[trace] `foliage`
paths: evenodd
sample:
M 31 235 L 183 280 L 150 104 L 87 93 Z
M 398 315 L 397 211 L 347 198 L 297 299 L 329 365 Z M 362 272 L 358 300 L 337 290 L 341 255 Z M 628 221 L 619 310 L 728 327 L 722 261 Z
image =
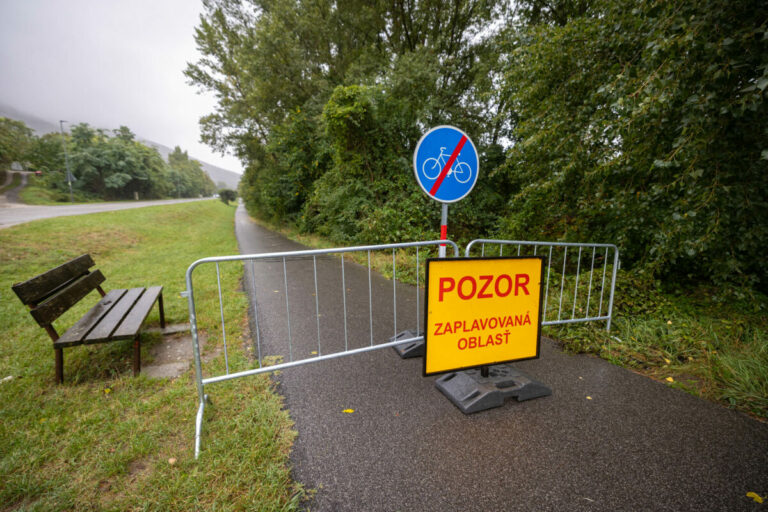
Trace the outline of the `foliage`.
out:
M 0 139 L 7 142 L 13 153 L 4 150 L 3 154 L 14 155 L 14 161 L 22 161 L 32 169 L 42 171 L 42 178 L 35 183 L 51 191 L 47 195 L 64 200 L 69 199 L 69 184 L 67 178 L 67 154 L 69 158 L 69 168 L 74 179 L 72 183 L 73 192 L 80 200 L 97 199 L 134 199 L 137 195 L 141 198 L 184 197 L 211 196 L 216 189 L 210 178 L 203 170 L 199 162 L 192 160 L 178 146 L 169 155 L 169 163 L 164 162 L 158 151 L 135 140 L 135 136 L 128 127 L 122 126 L 113 131 L 114 136 L 110 137 L 104 130 L 95 129 L 84 123 L 73 126 L 70 135 L 51 133 L 36 137 L 21 121 L 0 122 Z
M 0 116 L 0 168 L 8 168 L 12 162 L 22 162 L 28 147 L 32 138 L 32 131 L 22 122 Z
M 225 204 L 228 205 L 230 201 L 235 201 L 237 197 L 237 193 L 233 190 L 229 189 L 220 189 L 218 192 L 220 200 Z
M 648 275 L 623 270 L 618 273 L 613 325 L 610 333 L 600 324 L 552 327 L 545 328 L 545 333 L 562 341 L 565 348 L 570 351 L 594 353 L 616 364 L 631 368 L 692 393 L 763 418 L 768 417 L 768 297 L 751 291 L 741 299 L 725 298 L 722 290 L 715 287 L 705 287 L 667 289 Z
M 507 236 L 615 242 L 620 246 L 625 268 L 647 268 L 659 277 L 680 281 L 726 281 L 767 288 L 768 276 L 761 252 L 768 234 L 768 162 L 762 156 L 768 131 L 768 103 L 764 100 L 768 79 L 767 7 L 762 2 L 605 2 L 596 2 L 564 22 L 523 23 L 508 30 L 504 83 L 516 120 L 513 144 L 505 164 L 497 171 L 506 175 L 515 191 L 498 225 Z
M 202 120 L 203 138 L 216 149 L 232 148 L 247 164 L 240 192 L 252 214 L 280 223 L 289 223 L 339 242 L 376 242 L 435 237 L 440 208 L 425 199 L 413 181 L 410 164 L 413 147 L 428 126 L 453 123 L 471 135 L 480 150 L 480 179 L 472 195 L 451 208 L 449 234 L 458 241 L 481 236 L 616 243 L 621 248 L 623 267 L 679 283 L 716 282 L 768 290 L 768 270 L 761 253 L 768 235 L 768 36 L 768 10 L 764 2 L 715 0 L 678 2 L 585 0 L 521 1 L 511 10 L 506 2 L 457 0 L 402 3 L 343 1 L 208 0 L 195 37 L 203 57 L 185 71 L 192 84 L 218 94 L 217 111 Z
M 170 180 L 175 187 L 175 196 L 181 197 L 209 196 L 213 194 L 216 188 L 209 176 L 202 170 L 202 166 L 198 161 L 190 159 L 186 151 L 181 151 L 180 147 L 176 146 L 173 151 L 168 156 L 168 161 L 171 171 L 170 176 Z
M 483 138 L 483 112 L 494 107 L 495 97 L 475 98 L 469 93 L 477 83 L 488 80 L 487 71 L 494 57 L 485 26 L 498 12 L 502 2 L 457 0 L 449 6 L 436 0 L 409 5 L 355 0 L 287 3 L 267 1 L 244 2 L 224 0 L 206 2 L 206 11 L 196 32 L 196 41 L 205 58 L 188 66 L 186 73 L 193 84 L 215 91 L 220 100 L 215 113 L 202 120 L 203 139 L 216 148 L 231 147 L 247 164 L 240 191 L 249 210 L 259 217 L 297 224 L 305 231 L 321 233 L 340 243 L 398 240 L 434 235 L 440 211 L 423 196 L 411 177 L 410 155 L 424 125 L 461 121 L 465 129 Z M 459 205 L 458 227 L 465 232 L 490 222 L 492 215 L 477 214 L 475 206 Z M 477 202 L 489 207 L 493 203 L 485 197 Z

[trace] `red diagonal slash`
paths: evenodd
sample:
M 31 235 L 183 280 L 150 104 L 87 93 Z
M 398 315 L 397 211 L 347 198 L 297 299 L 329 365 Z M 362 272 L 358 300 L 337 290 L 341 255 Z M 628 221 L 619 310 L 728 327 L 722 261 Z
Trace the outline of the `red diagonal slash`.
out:
M 435 196 L 442 183 L 462 149 L 465 143 L 469 139 L 463 134 L 456 147 L 453 151 L 449 159 L 443 168 L 430 191 L 430 196 Z

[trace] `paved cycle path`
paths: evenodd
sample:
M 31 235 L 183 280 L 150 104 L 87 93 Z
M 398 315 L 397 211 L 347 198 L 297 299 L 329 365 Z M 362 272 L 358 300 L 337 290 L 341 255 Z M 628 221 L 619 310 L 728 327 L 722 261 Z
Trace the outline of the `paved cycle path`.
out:
M 586 510 L 590 511 L 643 510 L 762 510 L 745 494 L 751 491 L 768 498 L 768 425 L 593 357 L 564 354 L 552 341 L 543 340 L 541 359 L 515 365 L 552 388 L 552 396 L 465 416 L 434 387 L 434 379 L 421 377 L 421 360 L 401 360 L 390 348 L 285 370 L 276 378 L 299 434 L 291 456 L 294 479 L 317 492 L 304 507 L 313 511 Z M 272 341 L 286 335 L 282 264 L 274 261 L 270 270 L 255 272 L 256 291 L 247 283 L 246 288 L 257 301 L 261 340 L 266 355 Z M 306 273 L 288 261 L 291 318 L 299 318 L 291 332 L 295 359 L 306 357 L 317 343 L 315 297 L 300 298 L 299 289 L 312 289 L 312 272 Z M 336 336 L 344 347 L 342 310 L 329 306 L 331 296 L 341 293 L 338 260 L 317 261 L 323 336 Z M 255 224 L 240 206 L 236 216 L 236 230 L 242 254 L 298 250 L 305 248 Z M 373 338 L 380 343 L 393 334 L 392 283 L 375 274 L 372 279 L 375 308 Z M 348 307 L 368 308 L 367 269 L 347 263 Z M 416 294 L 411 286 L 398 286 L 398 330 L 415 327 L 412 313 Z M 348 344 L 369 344 L 368 316 L 350 312 Z

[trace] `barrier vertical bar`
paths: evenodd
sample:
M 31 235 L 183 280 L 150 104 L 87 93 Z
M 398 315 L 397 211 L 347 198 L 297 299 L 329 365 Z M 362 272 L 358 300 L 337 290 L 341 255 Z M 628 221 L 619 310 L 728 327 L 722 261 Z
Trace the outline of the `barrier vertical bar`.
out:
M 256 295 L 255 268 L 253 259 L 251 259 L 250 262 L 252 285 L 254 296 L 254 315 L 256 331 L 257 343 L 257 353 L 259 368 L 263 367 L 262 366 L 262 358 L 260 342 L 260 328 L 258 314 L 258 309 Z
M 585 313 L 585 317 L 583 318 L 588 318 L 588 314 L 589 310 L 591 295 L 592 282 L 593 278 L 596 247 L 592 247 L 592 258 L 591 265 L 589 282 L 588 289 L 588 296 L 586 308 Z
M 602 273 L 601 291 L 599 309 L 598 316 L 601 316 L 602 312 L 602 306 L 604 294 L 605 282 L 605 278 L 607 266 L 608 258 L 608 248 L 606 248 L 604 257 L 603 274 Z
M 289 360 L 293 362 L 292 351 L 292 343 L 291 328 L 290 315 L 289 302 L 287 282 L 287 276 L 286 259 L 287 258 L 283 257 L 284 282 L 285 290 L 287 327 L 289 348 Z
M 561 286 L 559 303 L 558 316 L 558 321 L 560 321 L 561 317 L 562 304 L 564 283 L 566 266 L 567 256 L 567 251 L 568 247 L 566 245 L 564 248 L 564 259 L 563 268 L 561 276 Z
M 345 350 L 348 350 L 348 339 L 347 318 L 346 291 L 345 272 L 344 265 L 344 256 L 342 253 L 341 258 L 342 281 L 343 301 L 344 330 L 345 344 Z
M 612 310 L 614 298 L 615 286 L 617 274 L 619 266 L 619 257 L 618 250 L 614 248 L 614 265 L 611 285 L 611 289 L 608 308 L 609 310 L 609 317 L 607 323 L 606 329 L 609 333 L 612 319 Z
M 420 314 L 419 301 L 420 297 L 419 286 L 419 273 L 420 269 L 419 258 L 419 249 L 420 248 L 416 247 L 416 329 L 417 335 L 420 331 Z
M 582 252 L 582 248 L 580 245 L 578 254 L 577 265 L 577 270 L 575 284 L 573 302 L 572 314 L 571 319 L 575 318 L 575 313 L 577 301 L 578 289 L 579 280 L 580 272 L 580 265 Z
M 373 346 L 373 337 L 372 318 L 373 314 L 372 309 L 372 296 L 371 273 L 371 255 L 370 250 L 367 251 L 368 269 L 369 307 L 369 324 L 370 342 L 370 346 Z
M 396 339 L 397 333 L 397 312 L 396 289 L 396 265 L 395 250 L 393 247 L 392 252 L 392 259 L 393 267 L 392 271 L 393 283 L 393 309 L 394 315 L 393 319 L 394 327 L 394 335 Z M 445 249 L 443 246 L 443 252 Z
M 222 331 L 224 351 L 226 373 L 229 374 L 228 355 L 227 345 L 226 340 L 226 336 L 225 323 L 223 309 L 223 303 L 221 289 L 221 284 L 219 264 L 217 261 L 216 266 L 217 281 L 220 310 Z
M 317 281 L 317 272 L 316 257 L 314 254 L 313 257 L 314 283 L 315 291 L 316 315 L 317 331 L 317 339 L 318 349 L 317 351 L 318 355 L 322 355 L 321 349 L 320 334 L 320 325 L 319 302 L 319 293 Z
M 543 313 L 542 322 L 546 321 L 547 306 L 548 296 L 548 288 L 550 280 L 551 268 L 551 262 L 553 246 L 550 245 L 549 249 L 548 262 L 547 274 L 546 285 L 546 289 L 544 299 Z

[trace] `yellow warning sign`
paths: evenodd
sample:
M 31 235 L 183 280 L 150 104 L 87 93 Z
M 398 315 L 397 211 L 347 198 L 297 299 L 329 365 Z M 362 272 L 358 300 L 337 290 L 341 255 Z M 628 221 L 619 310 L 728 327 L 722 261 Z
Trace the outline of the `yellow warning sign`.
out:
M 427 259 L 427 273 L 424 374 L 428 375 L 467 368 L 539 357 L 540 333 L 541 288 L 543 267 L 543 257 L 509 257 L 504 258 Z

